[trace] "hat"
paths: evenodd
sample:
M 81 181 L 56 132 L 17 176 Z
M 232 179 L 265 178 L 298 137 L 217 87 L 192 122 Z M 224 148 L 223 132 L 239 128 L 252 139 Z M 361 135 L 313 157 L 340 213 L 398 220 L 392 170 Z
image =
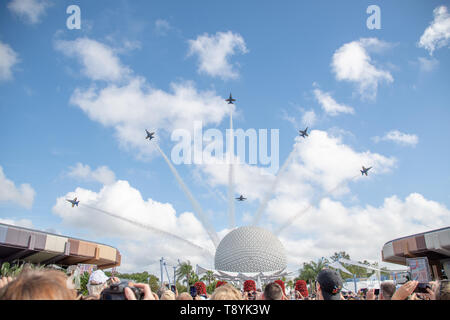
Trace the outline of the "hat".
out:
M 106 283 L 109 278 L 108 278 L 102 270 L 97 270 L 93 272 L 92 273 L 89 278 L 89 283 L 92 284 L 101 284 Z
M 256 284 L 254 280 L 253 280 L 250 279 L 245 281 L 243 287 L 244 287 L 244 291 L 246 292 L 255 291 L 256 289 Z
M 340 292 L 343 286 L 343 283 L 340 275 L 336 271 L 329 269 L 324 269 L 319 272 L 317 277 L 317 281 L 320 285 L 322 293 L 324 300 L 340 300 Z
M 285 292 L 285 285 L 283 281 L 281 280 L 275 280 L 274 282 L 278 284 L 282 289 L 284 295 L 286 295 Z

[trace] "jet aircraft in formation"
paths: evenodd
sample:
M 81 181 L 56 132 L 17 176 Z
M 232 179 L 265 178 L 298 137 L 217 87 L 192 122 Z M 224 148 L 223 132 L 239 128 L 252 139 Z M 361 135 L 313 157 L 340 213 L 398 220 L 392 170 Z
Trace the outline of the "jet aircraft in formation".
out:
M 299 135 L 303 137 L 304 138 L 307 136 L 309 136 L 307 132 L 308 128 L 308 127 L 304 130 L 299 130 Z
M 67 199 L 66 200 L 72 204 L 72 206 L 73 208 L 76 204 L 77 208 L 78 206 L 79 201 L 77 201 L 77 197 L 76 196 L 73 200 Z
M 147 137 L 144 139 L 149 139 L 149 141 L 153 139 L 154 137 L 155 132 L 149 132 L 146 128 Z
M 367 172 L 368 174 L 368 171 L 373 167 L 366 168 L 363 166 L 362 165 L 362 170 L 360 170 L 362 175 L 366 174 L 364 175 L 368 176 Z
M 243 201 L 247 199 L 248 198 L 243 197 L 243 195 L 240 195 L 240 197 L 234 199 L 237 199 L 239 201 Z
M 228 104 L 232 104 L 234 103 L 232 102 L 237 100 L 232 98 L 232 96 L 231 92 L 229 98 L 225 100 L 226 102 L 227 100 Z

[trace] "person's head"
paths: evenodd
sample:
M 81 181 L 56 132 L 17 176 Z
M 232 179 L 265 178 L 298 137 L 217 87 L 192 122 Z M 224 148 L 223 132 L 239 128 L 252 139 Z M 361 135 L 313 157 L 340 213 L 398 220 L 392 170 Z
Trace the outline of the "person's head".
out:
M 194 284 L 194 285 L 196 289 L 197 293 L 197 295 L 206 295 L 206 286 L 203 282 L 199 281 Z
M 392 297 L 395 292 L 396 288 L 395 283 L 392 281 L 385 281 L 380 284 L 380 289 L 379 300 L 391 300 Z
M 15 279 L 0 291 L 0 300 L 75 300 L 77 297 L 77 293 L 72 283 L 66 275 L 62 271 L 43 269 L 45 270 L 27 270 L 23 272 Z
M 175 293 L 173 291 L 169 290 L 165 290 L 162 294 L 160 300 L 176 300 Z
M 242 296 L 239 290 L 238 290 L 232 285 L 227 283 L 217 287 L 211 297 L 211 300 L 242 300 Z
M 227 283 L 226 281 L 219 281 L 221 280 L 217 281 L 215 289 L 216 288 L 217 288 Z
M 254 280 L 248 279 L 250 280 L 246 280 L 243 285 L 244 292 L 252 292 L 256 291 L 256 284 Z
M 101 292 L 106 288 L 108 287 L 108 283 L 107 282 L 109 278 L 106 275 L 102 270 L 97 270 L 93 272 L 92 272 L 89 278 L 89 280 L 87 286 L 88 291 L 90 296 L 96 296 L 100 297 Z
M 267 284 L 264 290 L 264 300 L 282 300 L 283 296 L 283 292 L 281 287 L 278 283 L 274 282 Z
M 177 300 L 193 300 L 192 296 L 188 293 L 187 292 L 184 292 L 180 293 L 176 299 Z
M 305 280 L 297 280 L 295 284 L 295 291 L 301 292 L 299 293 L 304 297 L 308 297 L 309 293 L 308 292 L 307 285 Z
M 282 289 L 283 295 L 287 295 L 285 293 L 285 285 L 283 281 L 281 280 L 276 280 L 275 283 L 277 283 Z
M 319 300 L 340 300 L 341 298 L 340 292 L 343 286 L 343 282 L 341 277 L 339 273 L 333 270 L 329 269 L 324 269 L 319 272 L 316 280 L 317 282 L 317 292 Z

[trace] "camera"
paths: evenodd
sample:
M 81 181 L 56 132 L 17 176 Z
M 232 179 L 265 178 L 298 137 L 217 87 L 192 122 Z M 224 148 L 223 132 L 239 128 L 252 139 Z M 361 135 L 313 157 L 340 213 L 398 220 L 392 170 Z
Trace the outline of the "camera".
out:
M 380 289 L 375 289 L 374 292 L 374 294 L 378 296 L 379 294 Z
M 427 289 L 431 289 L 431 285 L 430 287 L 429 283 L 418 283 L 418 284 L 415 289 L 414 292 L 417 293 L 428 293 Z
M 144 294 L 140 288 L 132 287 L 128 285 L 128 282 L 119 282 L 121 283 L 116 283 L 103 290 L 100 297 L 100 300 L 127 300 L 124 292 L 126 287 L 130 288 L 135 295 L 137 300 L 142 300 L 144 296 Z

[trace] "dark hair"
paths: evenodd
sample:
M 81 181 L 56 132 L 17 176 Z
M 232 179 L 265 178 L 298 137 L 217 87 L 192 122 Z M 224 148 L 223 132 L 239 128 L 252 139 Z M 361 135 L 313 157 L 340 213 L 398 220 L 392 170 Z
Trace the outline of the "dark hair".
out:
M 264 294 L 264 299 L 267 300 L 281 300 L 283 296 L 283 294 L 282 289 L 280 285 L 274 282 L 271 283 L 270 283 L 265 287 Z
M 383 296 L 383 299 L 386 300 L 391 300 L 392 297 L 396 290 L 396 287 L 394 283 L 389 281 L 385 282 L 382 282 L 380 285 L 380 290 Z

